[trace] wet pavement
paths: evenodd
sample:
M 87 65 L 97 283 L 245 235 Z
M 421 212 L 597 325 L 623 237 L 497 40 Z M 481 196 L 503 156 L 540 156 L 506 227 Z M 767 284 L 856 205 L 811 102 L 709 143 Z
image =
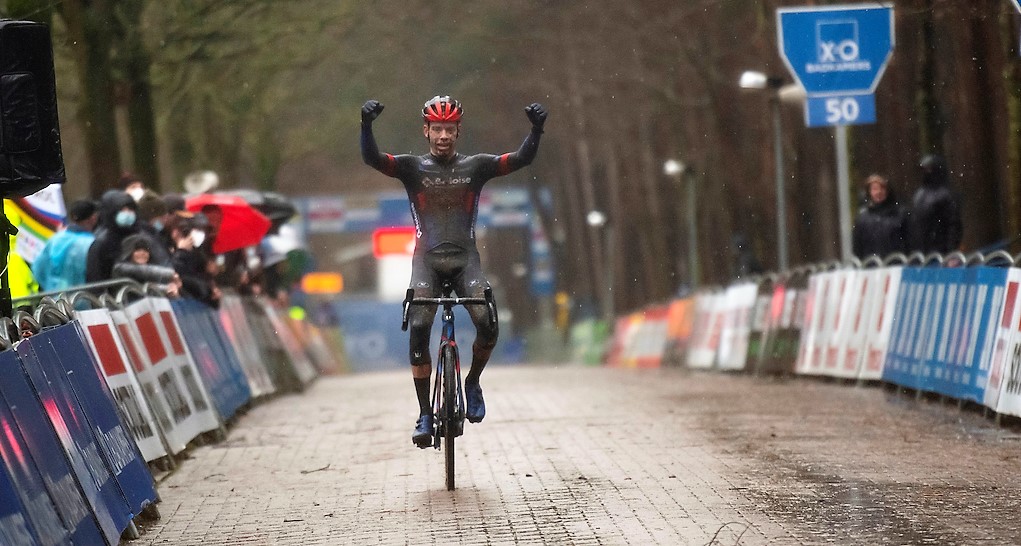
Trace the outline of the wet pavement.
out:
M 876 386 L 863 387 L 805 379 L 774 379 L 680 371 L 528 366 L 491 368 L 483 378 L 489 414 L 483 424 L 469 425 L 457 444 L 457 491 L 444 488 L 442 452 L 412 448 L 410 437 L 416 414 L 410 377 L 402 372 L 321 378 L 301 395 L 283 396 L 253 408 L 232 426 L 225 441 L 191 450 L 178 469 L 160 480 L 162 520 L 143 526 L 141 538 L 126 544 L 723 544 L 1004 544 L 1021 542 L 1021 436 L 1015 428 L 999 427 L 976 411 L 934 401 L 919 401 Z

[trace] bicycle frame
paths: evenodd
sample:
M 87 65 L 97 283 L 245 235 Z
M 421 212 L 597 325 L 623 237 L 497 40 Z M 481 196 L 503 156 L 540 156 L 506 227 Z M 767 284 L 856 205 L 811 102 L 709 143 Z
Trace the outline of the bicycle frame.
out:
M 442 427 L 452 426 L 456 435 L 460 435 L 465 415 L 465 403 L 461 378 L 459 355 L 455 337 L 453 304 L 446 302 L 443 306 L 441 337 L 439 347 L 432 399 L 434 420 L 434 449 L 440 449 Z M 447 371 L 444 367 L 452 365 L 456 380 L 456 387 L 454 422 L 447 422 L 449 418 L 448 413 L 444 411 L 443 404 L 445 396 L 444 378 Z M 453 362 L 444 357 L 444 348 L 452 348 Z
M 443 310 L 441 336 L 432 396 L 433 428 L 433 447 L 438 450 L 445 441 L 445 449 L 446 481 L 448 490 L 454 490 L 454 439 L 462 433 L 466 413 L 457 346 L 455 335 L 453 306 L 458 305 L 485 304 L 488 308 L 490 324 L 496 324 L 495 304 L 491 288 L 485 288 L 484 298 L 470 298 L 450 297 L 452 290 L 450 283 L 444 283 L 442 289 L 443 298 L 414 298 L 414 289 L 408 289 L 403 306 L 402 330 L 407 330 L 410 305 L 441 305 Z M 454 394 L 453 399 L 448 395 L 452 390 Z

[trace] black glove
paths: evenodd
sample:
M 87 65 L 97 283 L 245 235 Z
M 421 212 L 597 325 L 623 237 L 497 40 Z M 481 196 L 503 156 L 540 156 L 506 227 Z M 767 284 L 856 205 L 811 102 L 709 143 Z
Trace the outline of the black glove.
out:
M 534 103 L 525 108 L 526 114 L 529 120 L 532 124 L 533 128 L 541 132 L 542 130 L 548 114 L 542 105 L 538 103 Z
M 371 124 L 380 114 L 384 108 L 383 104 L 376 100 L 368 100 L 363 106 L 361 112 L 362 124 Z

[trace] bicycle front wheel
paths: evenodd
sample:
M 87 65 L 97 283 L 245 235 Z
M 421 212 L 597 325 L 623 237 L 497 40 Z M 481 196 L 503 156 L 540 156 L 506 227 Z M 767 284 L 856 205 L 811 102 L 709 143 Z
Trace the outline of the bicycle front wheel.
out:
M 457 357 L 455 347 L 445 346 L 442 351 L 441 356 L 443 360 L 443 413 L 442 418 L 444 422 L 444 442 L 446 481 L 447 490 L 455 490 L 455 466 L 454 453 L 456 429 L 459 424 L 457 418 L 457 380 L 456 361 Z

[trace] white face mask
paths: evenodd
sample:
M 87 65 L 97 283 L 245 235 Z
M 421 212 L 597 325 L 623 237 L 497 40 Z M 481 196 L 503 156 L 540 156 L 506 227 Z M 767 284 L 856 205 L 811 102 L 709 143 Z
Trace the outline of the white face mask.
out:
M 127 190 L 126 189 L 126 193 L 133 198 L 134 201 L 138 202 L 144 194 L 144 188 L 137 187 Z
M 197 229 L 193 229 L 190 234 L 194 247 L 196 248 L 200 247 L 203 243 L 205 239 L 206 235 L 204 231 Z

